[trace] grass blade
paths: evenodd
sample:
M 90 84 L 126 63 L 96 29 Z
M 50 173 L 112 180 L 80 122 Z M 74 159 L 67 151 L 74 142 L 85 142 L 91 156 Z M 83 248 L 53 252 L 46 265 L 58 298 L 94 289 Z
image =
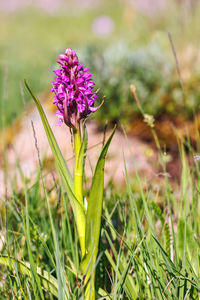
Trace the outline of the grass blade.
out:
M 32 275 L 31 268 L 29 263 L 20 261 L 14 258 L 10 257 L 6 255 L 0 255 L 0 264 L 7 266 L 13 269 L 14 270 L 17 264 L 18 271 L 22 274 L 31 277 Z M 58 295 L 58 290 L 57 281 L 54 276 L 51 275 L 47 272 L 38 267 L 37 268 L 37 274 L 40 279 L 41 283 L 44 288 L 55 296 L 57 297 Z

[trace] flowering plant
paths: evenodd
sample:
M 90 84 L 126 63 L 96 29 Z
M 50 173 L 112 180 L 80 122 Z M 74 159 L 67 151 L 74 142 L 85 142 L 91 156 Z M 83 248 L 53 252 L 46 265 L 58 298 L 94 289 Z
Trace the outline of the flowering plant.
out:
M 68 127 L 72 129 L 75 155 L 74 168 L 74 173 L 73 178 L 62 155 L 39 100 L 35 96 L 26 82 L 25 84 L 36 104 L 42 120 L 56 164 L 58 170 L 71 203 L 75 219 L 80 245 L 80 269 L 85 289 L 85 299 L 95 299 L 95 268 L 98 252 L 98 248 L 100 235 L 104 180 L 104 172 L 105 158 L 111 141 L 115 131 L 115 128 L 101 151 L 96 167 L 93 178 L 87 205 L 84 205 L 83 184 L 83 179 L 85 159 L 87 148 L 87 134 L 85 120 L 90 113 L 95 111 L 100 107 L 94 107 L 94 102 L 97 97 L 97 93 L 93 91 L 94 83 L 92 79 L 92 74 L 88 72 L 89 70 L 79 63 L 78 58 L 74 50 L 70 49 L 66 49 L 65 54 L 60 56 L 58 62 L 62 67 L 54 71 L 57 76 L 53 82 L 51 91 L 55 94 L 53 103 L 58 107 L 56 114 L 59 119 L 58 125 L 65 123 Z

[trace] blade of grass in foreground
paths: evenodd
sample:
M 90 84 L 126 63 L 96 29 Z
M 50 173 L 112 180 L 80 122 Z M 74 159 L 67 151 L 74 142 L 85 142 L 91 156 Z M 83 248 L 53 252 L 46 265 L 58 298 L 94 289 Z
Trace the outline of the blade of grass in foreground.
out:
M 118 266 L 117 266 L 112 257 L 108 251 L 107 249 L 105 252 L 105 254 L 107 258 L 112 266 L 115 272 L 120 273 L 118 274 L 119 280 L 119 284 L 122 279 L 124 287 L 124 288 L 126 292 L 127 296 L 129 296 L 129 299 L 135 299 L 137 298 L 137 294 L 135 289 L 135 285 L 134 284 L 133 279 L 127 272 L 130 266 L 129 263 L 127 264 L 124 263 L 114 247 L 114 246 L 106 230 L 104 230 L 106 237 L 111 248 L 116 261 L 118 261 Z M 134 255 L 134 253 L 131 254 L 131 260 Z
M 38 267 L 37 267 L 36 271 L 39 278 L 41 282 L 41 284 L 44 288 L 55 296 L 58 297 L 58 290 L 57 281 L 55 277 L 51 275 L 47 272 Z M 16 267 L 17 266 L 19 272 L 24 275 L 31 277 L 31 268 L 29 263 L 26 263 L 18 260 L 14 258 L 10 257 L 6 255 L 0 255 L 0 264 L 7 266 L 10 268 L 12 268 L 14 270 Z
M 150 248 L 151 248 L 146 239 L 147 238 L 143 239 L 146 235 L 142 224 L 137 206 L 134 198 L 129 179 L 126 166 L 125 160 L 124 158 L 124 163 L 125 175 L 128 192 L 130 202 L 130 206 L 132 210 L 132 213 L 135 217 L 134 226 L 135 224 L 135 229 L 141 242 L 142 240 L 141 247 L 141 259 L 143 263 L 145 271 L 145 279 L 148 286 L 147 290 L 151 295 L 157 299 L 160 299 L 160 295 L 165 289 L 165 283 L 156 274 L 156 262 L 154 259 Z M 152 222 L 144 194 L 142 187 L 141 181 L 136 169 L 135 168 L 136 174 L 136 178 L 140 189 L 141 195 L 144 205 L 145 210 L 147 213 L 146 217 L 149 222 L 150 229 L 149 233 L 153 232 L 152 227 Z M 165 294 L 167 294 L 168 300 L 170 295 L 168 290 L 166 288 Z M 134 164 L 134 158 L 133 161 Z

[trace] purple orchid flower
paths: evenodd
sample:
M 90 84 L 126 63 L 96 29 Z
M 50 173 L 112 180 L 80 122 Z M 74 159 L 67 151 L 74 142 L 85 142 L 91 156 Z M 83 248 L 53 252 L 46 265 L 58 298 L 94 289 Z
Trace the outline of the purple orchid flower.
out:
M 79 63 L 78 58 L 74 50 L 67 48 L 64 54 L 59 55 L 60 60 L 56 61 L 61 65 L 60 69 L 53 71 L 57 76 L 53 82 L 51 90 L 55 95 L 53 103 L 57 106 L 58 110 L 57 110 L 56 114 L 59 118 L 58 126 L 64 122 L 68 126 L 72 128 L 76 128 L 81 119 L 85 119 L 91 112 L 95 112 L 99 107 L 94 107 L 94 103 L 98 93 L 93 91 L 93 87 L 95 84 L 92 79 L 92 75 L 89 71 L 89 69 L 84 67 L 84 65 Z

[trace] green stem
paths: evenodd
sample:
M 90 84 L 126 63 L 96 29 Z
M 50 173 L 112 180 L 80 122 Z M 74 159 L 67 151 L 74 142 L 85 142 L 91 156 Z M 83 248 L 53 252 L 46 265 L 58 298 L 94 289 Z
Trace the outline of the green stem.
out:
M 76 130 L 75 128 L 73 132 L 74 134 L 74 143 L 75 159 L 74 178 L 74 189 L 75 195 L 78 200 L 82 205 L 83 203 L 83 174 L 82 165 L 81 167 L 79 161 L 79 157 L 81 146 L 81 135 L 80 124 Z
M 79 124 L 76 129 L 73 130 L 74 142 L 75 161 L 74 172 L 74 193 L 78 201 L 83 205 L 83 163 L 82 165 L 83 160 L 80 157 L 80 152 L 82 143 L 81 138 L 81 133 L 80 124 Z M 95 300 L 95 294 L 94 281 L 95 279 L 94 274 L 90 274 L 91 272 L 91 267 L 87 272 L 85 280 L 88 281 L 88 282 L 85 289 L 85 300 Z M 80 243 L 81 249 L 81 254 L 82 258 L 84 257 L 85 253 L 85 219 L 83 220 L 80 215 L 77 218 L 78 221 L 77 228 L 79 236 Z
M 74 170 L 74 193 L 77 199 L 82 206 L 83 204 L 83 167 L 81 163 L 79 162 L 81 161 L 79 156 L 81 147 L 81 135 L 80 124 L 78 124 L 77 128 L 73 130 L 74 142 L 75 161 Z M 85 217 L 84 219 L 82 215 L 77 215 L 77 228 L 80 242 L 81 252 L 81 253 L 82 258 L 85 254 Z

